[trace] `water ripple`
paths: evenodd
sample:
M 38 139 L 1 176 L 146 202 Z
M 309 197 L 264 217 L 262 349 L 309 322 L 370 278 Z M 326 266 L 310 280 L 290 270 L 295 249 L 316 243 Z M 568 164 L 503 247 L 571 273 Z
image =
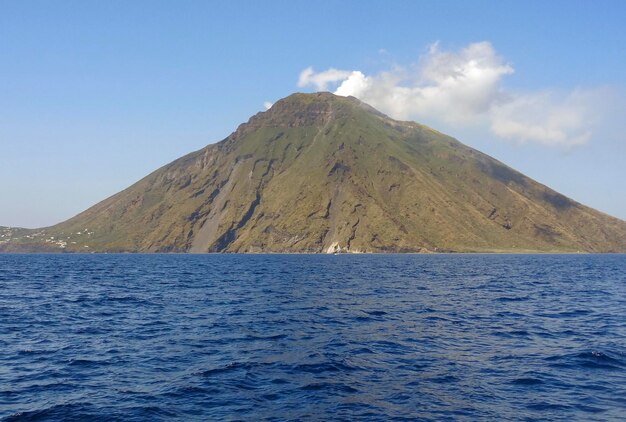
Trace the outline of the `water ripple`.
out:
M 621 420 L 626 410 L 626 262 L 624 255 L 443 255 L 325 256 L 269 255 L 238 256 L 234 255 L 0 255 L 0 419 L 8 421 L 282 420 L 562 420 Z

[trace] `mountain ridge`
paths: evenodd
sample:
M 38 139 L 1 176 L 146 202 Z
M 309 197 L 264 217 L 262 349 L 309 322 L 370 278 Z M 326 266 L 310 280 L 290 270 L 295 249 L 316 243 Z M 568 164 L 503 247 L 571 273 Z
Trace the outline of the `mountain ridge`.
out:
M 341 97 L 328 93 L 304 94 L 296 93 L 276 102 L 269 110 L 255 114 L 225 139 L 188 154 L 161 167 L 134 184 L 64 222 L 46 228 L 20 231 L 18 238 L 0 238 L 0 251 L 191 252 L 576 252 L 626 252 L 626 222 L 591 209 L 527 177 L 504 164 L 437 131 L 417 123 L 394 120 L 354 97 Z

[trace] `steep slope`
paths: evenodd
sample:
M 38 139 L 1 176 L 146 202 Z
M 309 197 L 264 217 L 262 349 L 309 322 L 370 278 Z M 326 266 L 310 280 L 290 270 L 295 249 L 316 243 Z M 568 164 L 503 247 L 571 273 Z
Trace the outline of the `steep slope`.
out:
M 329 252 L 524 251 L 595 252 L 626 251 L 626 223 L 584 206 L 536 182 L 501 163 L 441 133 L 416 123 L 395 121 L 354 98 L 322 94 L 294 94 L 276 103 L 269 111 L 255 115 L 224 140 L 183 157 L 159 169 L 137 183 L 67 221 L 8 241 L 0 241 L 0 250 L 29 250 L 33 248 L 74 251 L 216 252 Z

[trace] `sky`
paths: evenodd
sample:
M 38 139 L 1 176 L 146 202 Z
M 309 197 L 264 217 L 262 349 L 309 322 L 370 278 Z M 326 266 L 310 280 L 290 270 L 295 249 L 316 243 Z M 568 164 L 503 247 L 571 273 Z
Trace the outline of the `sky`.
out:
M 58 223 L 121 190 L 161 166 L 185 154 L 225 138 L 252 115 L 293 92 L 331 91 L 341 95 L 354 95 L 395 118 L 417 121 L 453 136 L 575 200 L 626 220 L 626 1 L 331 1 L 105 1 L 0 1 L 0 226 L 40 227 Z

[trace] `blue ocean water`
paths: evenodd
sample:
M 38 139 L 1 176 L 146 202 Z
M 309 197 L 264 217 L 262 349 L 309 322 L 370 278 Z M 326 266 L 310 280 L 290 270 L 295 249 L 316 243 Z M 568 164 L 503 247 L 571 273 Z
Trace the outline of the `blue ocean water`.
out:
M 626 415 L 626 255 L 81 255 L 0 255 L 0 419 L 8 421 L 57 420 L 123 421 L 144 420 L 422 420 L 623 420 Z

